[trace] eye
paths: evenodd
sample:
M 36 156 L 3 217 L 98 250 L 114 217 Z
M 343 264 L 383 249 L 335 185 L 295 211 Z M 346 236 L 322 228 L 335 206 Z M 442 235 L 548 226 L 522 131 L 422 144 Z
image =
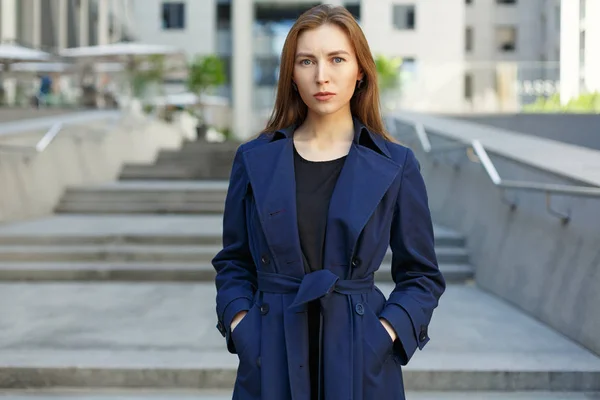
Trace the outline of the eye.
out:
M 342 59 L 344 58 L 338 57 L 334 57 L 333 59 L 334 63 L 340 63 L 346 60 Z
M 309 59 L 304 59 L 300 61 L 301 65 L 307 65 L 307 66 L 311 64 L 313 62 Z

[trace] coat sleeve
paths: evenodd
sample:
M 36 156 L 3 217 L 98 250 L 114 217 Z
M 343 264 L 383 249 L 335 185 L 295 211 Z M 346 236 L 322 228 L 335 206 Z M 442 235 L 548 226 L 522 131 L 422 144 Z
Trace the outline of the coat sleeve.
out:
M 236 151 L 231 171 L 224 209 L 222 239 L 223 247 L 211 261 L 216 273 L 215 283 L 217 292 L 216 296 L 217 328 L 226 339 L 228 350 L 232 353 L 236 352 L 235 347 L 231 339 L 231 321 L 238 311 L 250 310 L 257 285 L 256 280 L 256 268 L 249 247 L 246 222 L 245 197 L 249 181 L 242 159 L 242 145 Z
M 429 339 L 427 331 L 434 309 L 437 307 L 439 299 L 445 290 L 445 281 L 438 267 L 434 243 L 434 236 L 426 189 L 420 170 L 420 166 L 412 150 L 408 149 L 403 168 L 399 192 L 395 206 L 391 228 L 390 245 L 392 252 L 392 276 L 395 286 L 379 316 L 385 319 L 392 325 L 398 337 L 394 344 L 394 352 L 399 355 L 403 365 L 407 364 L 418 347 L 421 351 Z

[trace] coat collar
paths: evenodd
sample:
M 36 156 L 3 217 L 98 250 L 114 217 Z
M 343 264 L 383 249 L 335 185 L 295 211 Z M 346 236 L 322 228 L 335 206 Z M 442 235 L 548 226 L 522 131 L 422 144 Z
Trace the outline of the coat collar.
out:
M 364 145 L 371 148 L 379 153 L 391 158 L 391 155 L 383 137 L 379 134 L 370 131 L 365 124 L 360 121 L 359 118 L 353 115 L 352 115 L 354 131 L 353 143 L 359 145 Z M 299 123 L 294 123 L 275 132 L 271 140 L 271 141 L 283 138 L 291 139 L 295 131 L 299 125 Z

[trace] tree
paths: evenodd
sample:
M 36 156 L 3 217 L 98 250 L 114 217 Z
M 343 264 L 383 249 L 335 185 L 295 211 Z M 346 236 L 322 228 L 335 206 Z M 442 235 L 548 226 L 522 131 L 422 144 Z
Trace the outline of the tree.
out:
M 577 97 L 573 98 L 566 104 L 562 105 L 560 98 L 560 94 L 557 93 L 549 97 L 538 97 L 533 103 L 522 106 L 522 111 L 526 113 L 541 113 L 545 112 L 550 113 L 600 113 L 600 92 L 594 92 L 592 93 L 584 93 Z
M 378 83 L 384 103 L 384 104 L 388 104 L 388 108 L 393 108 L 397 99 L 400 95 L 401 85 L 401 73 L 402 59 L 399 57 L 387 57 L 383 55 L 376 55 L 375 60 L 376 68 L 378 76 Z
M 226 83 L 226 78 L 224 64 L 220 58 L 214 55 L 206 55 L 204 56 L 197 56 L 188 66 L 188 70 L 187 89 L 198 96 L 200 112 L 197 116 L 199 120 L 198 134 L 202 136 L 204 135 L 206 128 L 203 104 L 200 96 L 207 93 L 210 89 Z
M 132 60 L 128 65 L 129 72 L 131 76 L 133 95 L 139 98 L 143 97 L 146 93 L 149 86 L 154 83 L 161 85 L 161 92 L 162 90 L 162 83 L 167 70 L 165 63 L 165 55 L 150 55 L 145 60 L 142 66 L 138 60 Z

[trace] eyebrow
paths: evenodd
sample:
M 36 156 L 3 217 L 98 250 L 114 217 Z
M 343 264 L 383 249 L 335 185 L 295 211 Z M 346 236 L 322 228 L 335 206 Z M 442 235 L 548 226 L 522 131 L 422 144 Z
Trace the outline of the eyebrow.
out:
M 349 56 L 350 55 L 347 51 L 341 50 L 338 50 L 328 53 L 328 56 L 332 56 L 344 54 Z M 310 53 L 301 52 L 296 54 L 296 58 L 303 57 L 310 57 L 314 58 L 314 54 Z

